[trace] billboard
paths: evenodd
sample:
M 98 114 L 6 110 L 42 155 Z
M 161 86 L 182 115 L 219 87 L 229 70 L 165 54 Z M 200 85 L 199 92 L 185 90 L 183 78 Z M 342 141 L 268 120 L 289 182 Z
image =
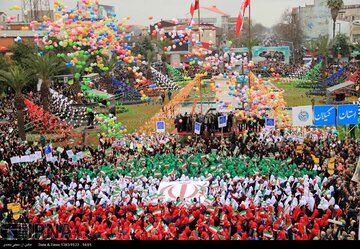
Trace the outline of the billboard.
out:
M 115 11 L 115 7 L 114 6 L 104 5 L 98 4 L 100 5 L 94 4 L 90 6 L 92 7 L 89 7 L 81 1 L 77 1 L 77 9 L 87 12 L 87 18 L 92 18 L 92 15 L 89 13 L 92 12 L 96 7 L 98 10 L 97 15 L 97 19 L 101 20 L 107 17 L 110 17 L 116 13 Z
M 98 5 L 98 18 L 100 19 L 104 19 L 105 17 L 109 17 L 113 16 L 116 12 L 115 13 L 115 8 L 114 6 L 104 5 Z
M 277 62 L 282 62 L 286 64 L 289 64 L 290 60 L 290 48 L 287 46 L 271 47 L 267 47 L 255 46 L 253 47 L 252 48 L 252 55 L 253 55 L 252 59 L 256 62 L 257 62 L 276 59 Z M 240 54 L 248 53 L 248 48 L 244 47 L 240 48 L 234 48 L 232 52 L 237 53 L 242 53 Z
M 314 106 L 314 125 L 317 126 L 328 126 L 335 125 L 336 121 L 336 108 L 337 107 L 329 105 L 331 106 Z
M 253 58 L 253 60 L 256 62 L 268 60 L 274 60 L 274 59 L 278 62 L 284 62 L 285 64 L 289 64 L 290 60 L 290 50 L 288 46 L 270 47 L 264 47 L 256 46 L 252 48 Z
M 341 125 L 358 124 L 358 109 L 359 109 L 358 105 L 354 104 L 355 105 L 340 105 L 338 106 L 337 121 L 338 123 L 336 124 Z

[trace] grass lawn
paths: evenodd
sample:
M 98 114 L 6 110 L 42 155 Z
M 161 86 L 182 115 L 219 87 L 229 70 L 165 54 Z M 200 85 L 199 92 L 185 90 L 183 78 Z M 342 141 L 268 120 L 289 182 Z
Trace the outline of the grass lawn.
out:
M 273 82 L 273 83 L 276 87 L 281 88 L 285 90 L 284 95 L 284 99 L 287 104 L 287 106 L 291 107 L 296 106 L 309 105 L 313 104 L 311 102 L 312 97 L 314 97 L 315 101 L 315 105 L 322 104 L 324 104 L 326 100 L 326 96 L 306 96 L 306 92 L 310 90 L 310 89 L 303 88 L 299 88 L 295 87 L 295 83 L 279 83 Z
M 122 113 L 117 114 L 117 120 L 123 124 L 126 128 L 127 129 L 127 133 L 133 133 L 136 129 L 140 128 L 143 124 L 158 112 L 161 110 L 162 106 L 163 105 L 152 103 L 149 104 L 145 103 L 143 104 L 133 105 L 129 105 L 125 106 L 130 110 L 128 112 Z M 169 101 L 167 95 L 165 99 L 165 103 L 166 105 Z

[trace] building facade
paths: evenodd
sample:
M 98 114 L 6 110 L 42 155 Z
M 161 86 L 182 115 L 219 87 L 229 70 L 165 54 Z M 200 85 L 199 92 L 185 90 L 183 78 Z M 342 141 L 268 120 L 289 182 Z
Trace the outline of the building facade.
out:
M 329 35 L 332 39 L 333 33 L 333 21 L 331 16 L 331 12 L 327 5 L 327 0 L 314 0 L 314 5 L 306 5 L 303 7 L 299 6 L 298 8 L 293 9 L 293 13 L 295 12 L 299 20 L 301 28 L 306 39 L 314 39 L 320 36 Z M 360 20 L 360 5 L 345 5 L 339 12 L 336 23 L 335 35 L 339 34 L 343 34 L 349 37 L 350 41 L 353 42 L 360 40 L 360 27 L 358 23 Z
M 360 42 L 360 4 L 356 4 L 358 5 L 347 5 L 342 8 L 339 12 L 338 16 L 338 20 L 344 21 L 348 23 L 349 27 L 349 32 L 350 42 L 354 43 L 359 42 Z

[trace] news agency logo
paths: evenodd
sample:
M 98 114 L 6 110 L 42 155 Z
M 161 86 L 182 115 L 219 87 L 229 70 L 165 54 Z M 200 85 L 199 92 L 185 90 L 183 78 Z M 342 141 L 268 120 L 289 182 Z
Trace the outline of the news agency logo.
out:
M 37 240 L 41 238 L 57 238 L 58 234 L 61 233 L 63 238 L 70 238 L 70 224 L 58 224 L 54 225 L 48 224 L 36 224 L 20 223 L 14 224 L 6 223 L 1 225 L 0 226 L 0 232 L 3 240 Z
M 298 114 L 298 119 L 303 122 L 304 122 L 308 121 L 310 116 L 308 112 L 303 110 Z

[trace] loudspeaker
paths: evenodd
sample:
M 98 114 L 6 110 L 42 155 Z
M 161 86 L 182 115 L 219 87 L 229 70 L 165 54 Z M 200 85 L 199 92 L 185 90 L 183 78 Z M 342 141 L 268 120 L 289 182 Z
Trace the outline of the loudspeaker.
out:
M 345 99 L 345 93 L 339 93 L 341 94 L 336 94 L 336 96 L 335 100 L 338 101 L 344 101 Z

